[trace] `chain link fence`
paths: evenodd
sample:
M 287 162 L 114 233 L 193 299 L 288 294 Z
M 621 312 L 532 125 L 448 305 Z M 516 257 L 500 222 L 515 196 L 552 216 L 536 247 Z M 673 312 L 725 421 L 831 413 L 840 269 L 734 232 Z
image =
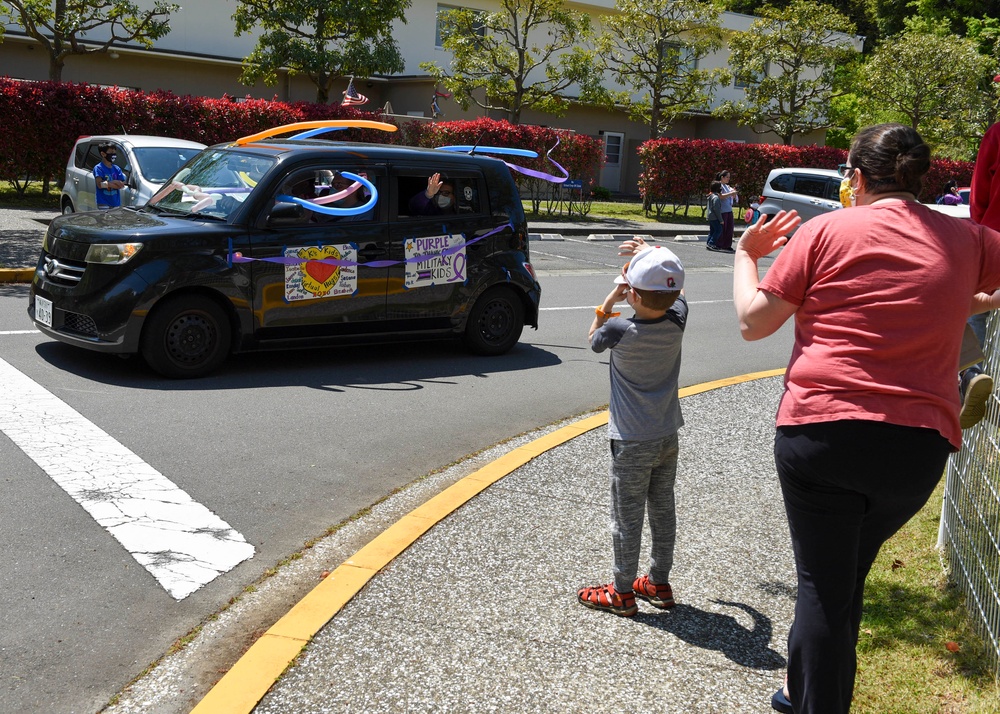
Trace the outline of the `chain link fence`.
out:
M 963 432 L 963 448 L 950 459 L 947 472 L 939 541 L 947 559 L 950 577 L 965 595 L 968 611 L 974 628 L 984 641 L 996 675 L 1000 678 L 1000 402 L 995 391 L 989 402 L 985 418 L 976 426 Z M 1000 322 L 995 311 L 989 318 L 983 351 L 987 355 L 985 371 L 993 376 L 1000 388 Z

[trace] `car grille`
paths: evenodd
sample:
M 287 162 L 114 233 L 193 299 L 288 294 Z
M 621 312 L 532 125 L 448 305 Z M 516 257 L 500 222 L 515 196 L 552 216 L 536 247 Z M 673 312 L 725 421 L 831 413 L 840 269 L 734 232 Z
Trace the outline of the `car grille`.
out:
M 62 331 L 77 333 L 89 337 L 98 337 L 98 332 L 96 324 L 91 317 L 84 315 L 66 311 L 64 314 Z
M 43 266 L 43 270 L 47 278 L 54 283 L 69 286 L 74 286 L 80 282 L 86 269 L 86 263 L 57 258 L 51 255 L 47 255 L 44 260 Z

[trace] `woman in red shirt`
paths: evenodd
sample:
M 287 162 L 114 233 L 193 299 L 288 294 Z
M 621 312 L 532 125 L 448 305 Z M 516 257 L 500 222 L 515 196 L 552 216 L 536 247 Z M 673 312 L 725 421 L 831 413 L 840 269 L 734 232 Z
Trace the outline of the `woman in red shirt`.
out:
M 816 217 L 801 226 L 760 282 L 756 261 L 786 243 L 785 234 L 800 223 L 795 212 L 780 212 L 768 223 L 760 221 L 747 229 L 738 246 L 734 268 L 734 301 L 745 340 L 765 338 L 794 316 L 795 340 L 778 412 L 774 452 L 796 560 L 798 592 L 794 621 L 790 632 L 787 688 L 774 693 L 773 708 L 800 714 L 850 711 L 865 578 L 881 546 L 924 505 L 941 477 L 949 454 L 962 446 L 956 374 L 963 330 L 972 304 L 977 311 L 990 307 L 983 294 L 1000 286 L 1000 232 L 930 210 L 915 200 L 930 164 L 930 151 L 914 129 L 893 123 L 864 128 L 854 139 L 848 158 L 848 172 L 857 207 Z

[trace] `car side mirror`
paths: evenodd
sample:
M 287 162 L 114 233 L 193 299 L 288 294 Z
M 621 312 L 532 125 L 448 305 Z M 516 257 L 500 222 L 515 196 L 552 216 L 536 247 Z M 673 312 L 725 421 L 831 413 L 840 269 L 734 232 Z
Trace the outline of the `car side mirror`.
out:
M 278 227 L 292 225 L 298 225 L 304 221 L 306 210 L 296 204 L 287 202 L 276 202 L 269 214 L 267 220 L 268 227 Z

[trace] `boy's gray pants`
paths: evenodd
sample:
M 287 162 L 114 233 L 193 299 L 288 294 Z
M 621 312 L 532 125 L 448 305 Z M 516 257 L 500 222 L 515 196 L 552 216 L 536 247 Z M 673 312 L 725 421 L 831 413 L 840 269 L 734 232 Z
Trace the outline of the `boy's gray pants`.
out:
M 644 515 L 648 511 L 652 539 L 650 577 L 655 584 L 667 584 L 672 566 L 676 532 L 676 521 L 674 491 L 678 453 L 678 437 L 675 433 L 662 439 L 646 441 L 627 441 L 611 439 L 610 444 L 612 459 L 610 472 L 612 504 L 612 533 L 614 553 L 614 581 L 616 592 L 629 592 L 637 575 Z

